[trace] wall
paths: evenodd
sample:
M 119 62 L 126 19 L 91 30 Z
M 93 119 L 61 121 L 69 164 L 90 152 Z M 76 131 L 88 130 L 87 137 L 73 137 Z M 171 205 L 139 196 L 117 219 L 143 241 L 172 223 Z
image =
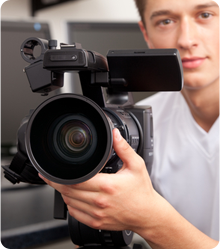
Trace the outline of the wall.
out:
M 68 2 L 62 5 L 54 7 L 49 10 L 45 10 L 37 12 L 37 17 L 41 19 L 49 19 L 51 24 L 52 32 L 57 38 L 61 37 L 66 34 L 64 29 L 65 25 L 65 21 L 69 20 L 78 21 L 132 21 L 137 20 L 138 15 L 136 9 L 132 0 L 76 0 L 78 1 Z
M 133 0 L 76 0 L 68 2 L 49 8 L 38 11 L 34 19 L 40 21 L 45 21 L 49 23 L 51 28 L 52 38 L 56 39 L 60 42 L 66 42 L 65 21 L 86 21 L 115 22 L 119 21 L 124 22 L 138 21 L 139 17 Z M 5 2 L 4 2 L 1 8 L 1 18 L 5 20 L 33 20 L 31 16 L 30 5 L 30 0 L 10 0 Z
M 28 0 L 11 0 L 5 1 L 1 0 L 1 15 L 2 19 L 12 20 L 10 19 L 17 20 L 15 19 L 23 20 L 27 19 L 30 15 L 30 1 Z

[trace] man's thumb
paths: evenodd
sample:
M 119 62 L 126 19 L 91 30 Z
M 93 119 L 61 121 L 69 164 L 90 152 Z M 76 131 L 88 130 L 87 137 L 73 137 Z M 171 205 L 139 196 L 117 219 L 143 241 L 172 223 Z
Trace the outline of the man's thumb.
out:
M 118 129 L 115 128 L 113 131 L 113 146 L 115 151 L 118 156 L 123 162 L 127 164 L 133 160 L 135 158 L 133 157 L 138 157 L 138 156 L 135 152 L 121 135 Z

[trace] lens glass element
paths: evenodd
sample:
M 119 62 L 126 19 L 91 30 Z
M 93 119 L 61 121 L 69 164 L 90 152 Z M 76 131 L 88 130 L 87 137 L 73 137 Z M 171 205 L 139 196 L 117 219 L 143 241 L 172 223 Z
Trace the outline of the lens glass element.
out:
M 69 163 L 76 164 L 81 164 L 87 161 L 95 151 L 97 144 L 97 135 L 96 130 L 94 126 L 91 121 L 82 115 L 78 114 L 74 115 L 66 115 L 59 118 L 55 120 L 50 130 L 48 139 L 50 143 L 48 145 L 52 145 L 51 152 L 57 157 Z

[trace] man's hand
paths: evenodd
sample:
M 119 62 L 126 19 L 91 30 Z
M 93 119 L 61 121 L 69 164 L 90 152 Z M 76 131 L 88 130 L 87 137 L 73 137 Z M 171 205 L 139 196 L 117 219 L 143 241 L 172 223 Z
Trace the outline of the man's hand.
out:
M 122 230 L 129 229 L 135 232 L 135 228 L 148 223 L 148 217 L 151 217 L 150 211 L 154 205 L 154 201 L 155 191 L 154 191 L 143 159 L 138 155 L 135 152 L 123 138 L 118 130 L 114 128 L 113 133 L 113 146 L 117 154 L 124 163 L 122 169 L 115 174 L 111 174 L 99 173 L 91 179 L 83 183 L 72 185 L 63 185 L 52 182 L 43 178 L 45 182 L 57 190 L 61 193 L 64 201 L 67 205 L 70 215 L 79 221 L 93 228 L 111 230 Z
M 122 169 L 115 174 L 111 174 L 99 173 L 89 180 L 83 183 L 72 185 L 63 185 L 52 182 L 39 175 L 44 181 L 61 193 L 64 201 L 67 205 L 70 215 L 79 221 L 95 229 L 112 230 L 120 231 L 123 230 L 130 230 L 137 233 L 141 236 L 150 244 L 152 248 L 189 248 L 193 249 L 198 248 L 214 248 L 218 243 L 197 229 L 185 219 L 162 197 L 153 189 L 144 161 L 128 144 L 121 136 L 118 130 L 114 128 L 113 133 L 113 145 L 117 154 L 124 163 Z

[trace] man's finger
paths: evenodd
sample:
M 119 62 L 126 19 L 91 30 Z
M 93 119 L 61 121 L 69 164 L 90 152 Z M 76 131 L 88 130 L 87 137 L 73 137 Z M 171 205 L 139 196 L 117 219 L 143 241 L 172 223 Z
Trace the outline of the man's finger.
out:
M 100 173 L 99 173 L 92 178 L 84 182 L 78 184 L 68 185 L 64 185 L 56 183 L 53 182 L 47 179 L 40 174 L 39 173 L 39 177 L 43 179 L 47 184 L 54 188 L 58 191 L 62 193 L 64 188 L 69 189 L 79 190 L 86 191 L 95 192 L 99 192 L 101 188 L 100 189 L 100 185 L 102 185 L 102 183 L 106 183 L 106 174 Z
M 129 163 L 133 162 L 134 164 L 140 158 L 121 135 L 118 129 L 114 129 L 113 132 L 113 146 L 115 151 L 119 157 L 123 162 L 124 163 L 129 166 Z

